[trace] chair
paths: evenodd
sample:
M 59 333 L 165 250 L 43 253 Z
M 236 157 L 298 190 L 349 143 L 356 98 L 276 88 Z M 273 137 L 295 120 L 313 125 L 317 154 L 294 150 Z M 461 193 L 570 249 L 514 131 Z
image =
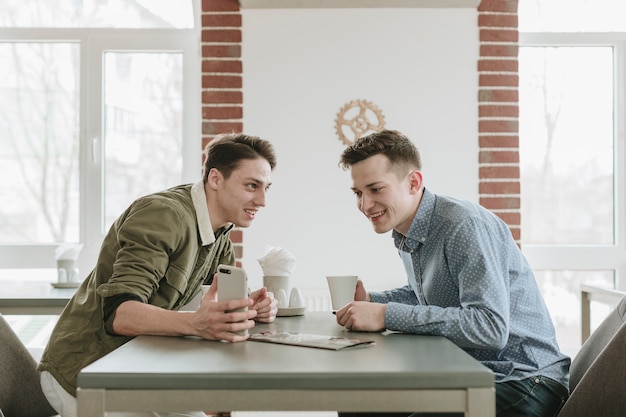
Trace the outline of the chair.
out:
M 57 415 L 56 411 L 50 406 L 41 389 L 38 373 L 36 369 L 37 364 L 34 358 L 18 337 L 2 315 L 0 315 L 0 416 L 9 417 L 48 417 Z
M 557 417 L 587 417 L 591 416 L 614 417 L 624 417 L 626 408 L 626 334 L 626 296 L 593 333 L 582 346 L 580 351 L 573 360 L 570 371 L 570 397 Z

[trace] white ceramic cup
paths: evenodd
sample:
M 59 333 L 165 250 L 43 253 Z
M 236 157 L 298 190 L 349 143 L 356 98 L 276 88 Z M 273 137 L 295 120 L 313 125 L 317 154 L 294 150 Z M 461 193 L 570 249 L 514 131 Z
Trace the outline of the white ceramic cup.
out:
M 76 267 L 76 260 L 61 259 L 57 259 L 58 278 L 58 282 L 76 282 L 79 280 L 78 275 L 78 270 Z
M 268 291 L 273 293 L 276 299 L 279 290 L 283 290 L 285 294 L 285 298 L 287 302 L 287 297 L 290 292 L 290 276 L 263 276 L 263 286 L 267 288 Z M 286 305 L 279 307 L 288 307 Z
M 353 275 L 338 275 L 334 276 L 326 276 L 330 292 L 332 305 L 333 310 L 338 310 L 347 304 L 353 301 L 358 277 Z

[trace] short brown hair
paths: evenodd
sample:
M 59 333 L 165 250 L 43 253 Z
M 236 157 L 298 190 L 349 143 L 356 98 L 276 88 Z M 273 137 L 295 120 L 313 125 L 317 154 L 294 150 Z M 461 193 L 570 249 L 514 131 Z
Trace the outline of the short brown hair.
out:
M 383 130 L 360 138 L 355 141 L 355 143 L 345 149 L 341 156 L 339 164 L 344 170 L 348 170 L 353 165 L 377 154 L 384 154 L 389 160 L 390 168 L 399 174 L 404 175 L 406 170 L 416 169 L 421 170 L 422 166 L 420 154 L 416 146 L 404 135 L 398 131 L 392 130 Z
M 207 183 L 209 171 L 214 168 L 221 172 L 227 179 L 238 166 L 241 160 L 262 158 L 268 161 L 272 170 L 276 167 L 276 157 L 272 144 L 268 141 L 255 136 L 251 136 L 240 133 L 236 133 L 220 135 L 213 139 L 205 148 L 203 153 L 204 159 L 202 178 L 203 182 Z

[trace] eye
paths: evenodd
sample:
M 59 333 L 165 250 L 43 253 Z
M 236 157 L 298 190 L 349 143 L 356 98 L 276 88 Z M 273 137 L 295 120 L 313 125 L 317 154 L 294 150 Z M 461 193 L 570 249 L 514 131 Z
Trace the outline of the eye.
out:
M 249 183 L 245 185 L 247 186 L 246 187 L 250 189 L 251 190 L 256 190 L 257 186 L 257 184 L 255 183 Z
M 361 191 L 355 190 L 353 192 L 356 197 L 361 197 L 362 193 Z

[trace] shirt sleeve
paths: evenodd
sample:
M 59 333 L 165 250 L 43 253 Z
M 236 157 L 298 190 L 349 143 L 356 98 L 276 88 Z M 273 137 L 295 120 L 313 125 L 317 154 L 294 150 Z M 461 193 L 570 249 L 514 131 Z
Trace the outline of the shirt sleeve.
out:
M 403 304 L 412 305 L 416 305 L 418 301 L 416 296 L 412 289 L 407 285 L 396 289 L 388 290 L 380 292 L 370 292 L 371 302 L 380 303 L 388 303 L 392 301 Z
M 108 333 L 112 335 L 117 335 L 113 329 L 113 322 L 115 318 L 115 314 L 117 309 L 123 302 L 130 301 L 135 301 L 142 302 L 142 300 L 137 296 L 133 294 L 121 294 L 105 298 L 103 304 L 103 317 L 105 329 Z
M 113 270 L 112 275 L 108 282 L 99 286 L 97 291 L 100 296 L 107 297 L 122 294 L 136 294 L 142 302 L 147 302 L 152 294 L 159 287 L 159 281 L 163 278 L 170 280 L 186 280 L 185 271 L 172 270 L 173 266 L 170 262 L 170 258 L 178 255 L 186 240 L 196 238 L 195 232 L 182 217 L 175 205 L 164 199 L 147 199 L 136 204 L 116 226 L 116 236 L 120 248 L 113 262 Z M 172 282 L 172 287 L 181 287 L 182 283 Z M 193 261 L 189 259 L 188 263 L 193 265 Z
M 444 336 L 462 348 L 493 349 L 501 349 L 506 344 L 509 328 L 509 252 L 511 248 L 507 231 L 486 227 L 484 220 L 470 217 L 458 223 L 446 236 L 442 260 L 428 260 L 439 265 L 428 279 L 444 279 L 458 283 L 458 289 L 450 290 L 456 292 L 447 295 L 449 302 L 445 305 L 423 305 L 406 303 L 405 291 L 395 292 L 396 296 L 387 300 L 388 304 L 385 317 L 386 329 L 421 334 L 427 334 Z

